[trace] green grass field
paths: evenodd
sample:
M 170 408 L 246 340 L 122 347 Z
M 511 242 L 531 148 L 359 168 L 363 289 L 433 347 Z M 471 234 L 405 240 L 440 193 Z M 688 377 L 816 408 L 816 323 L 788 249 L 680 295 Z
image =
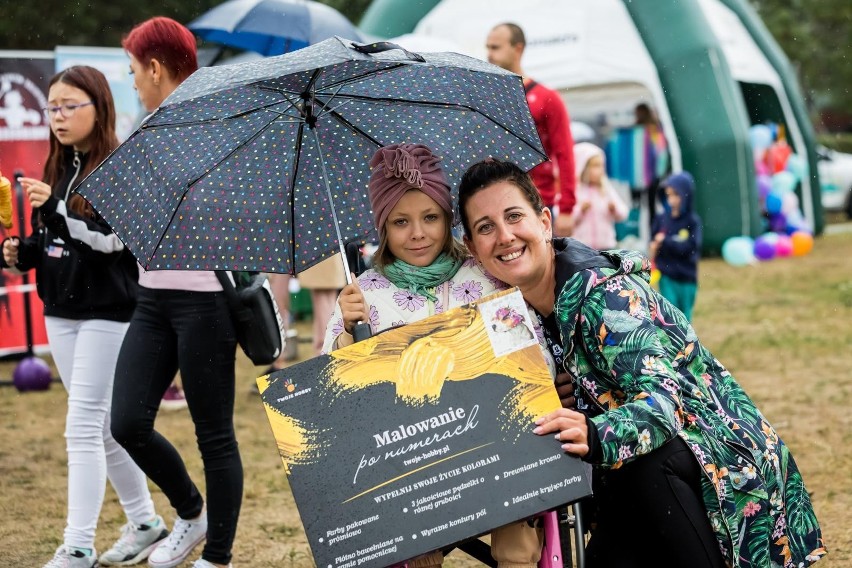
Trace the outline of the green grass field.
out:
M 847 568 L 852 562 L 852 383 L 852 231 L 828 234 L 818 239 L 814 251 L 806 257 L 781 259 L 745 268 L 730 267 L 720 259 L 703 260 L 694 324 L 700 338 L 735 375 L 792 448 L 813 498 L 830 553 L 819 565 L 826 568 Z M 42 566 L 61 542 L 66 503 L 64 431 L 65 393 L 58 383 L 46 392 L 22 394 L 7 386 L 0 390 L 0 566 Z M 249 389 L 258 370 L 239 354 L 236 420 L 245 473 L 245 495 L 234 552 L 234 566 L 314 566 L 259 397 Z M 156 427 L 178 447 L 196 483 L 203 484 L 201 464 L 187 411 L 160 414 Z M 108 487 L 97 538 L 98 550 L 104 550 L 118 537 L 118 529 L 125 521 L 113 490 Z M 152 486 L 158 510 L 170 524 L 174 516 L 161 492 Z M 457 552 L 449 556 L 444 566 L 471 566 L 475 565 Z M 14 363 L 0 363 L 0 378 L 10 379 Z M 310 332 L 309 322 L 297 323 L 303 341 Z M 300 344 L 301 357 L 309 356 L 309 343 Z

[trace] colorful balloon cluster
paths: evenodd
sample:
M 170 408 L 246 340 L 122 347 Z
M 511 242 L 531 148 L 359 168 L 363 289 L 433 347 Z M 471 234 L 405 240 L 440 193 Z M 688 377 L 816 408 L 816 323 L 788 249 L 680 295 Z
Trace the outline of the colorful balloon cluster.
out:
M 756 260 L 765 261 L 777 257 L 806 255 L 813 247 L 812 231 L 800 210 L 798 196 L 795 192 L 796 187 L 803 178 L 809 175 L 807 161 L 793 152 L 785 140 L 782 126 L 773 127 L 758 123 L 749 129 L 749 138 L 754 154 L 757 179 L 758 200 L 763 210 L 767 231 L 755 239 L 747 237 L 732 237 L 723 244 L 722 255 L 728 263 L 738 266 L 752 263 Z

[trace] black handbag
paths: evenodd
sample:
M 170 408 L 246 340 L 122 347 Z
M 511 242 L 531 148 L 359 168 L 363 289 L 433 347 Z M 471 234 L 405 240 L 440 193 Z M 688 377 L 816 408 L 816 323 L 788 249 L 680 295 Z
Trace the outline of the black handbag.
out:
M 249 359 L 256 365 L 270 365 L 282 354 L 286 340 L 283 322 L 266 275 L 258 272 L 235 272 L 215 271 L 227 299 L 238 342 Z

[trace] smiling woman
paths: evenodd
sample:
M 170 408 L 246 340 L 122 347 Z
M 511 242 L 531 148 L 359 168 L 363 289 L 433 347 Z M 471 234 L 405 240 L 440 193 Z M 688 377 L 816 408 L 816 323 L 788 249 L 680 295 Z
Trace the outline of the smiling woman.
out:
M 528 175 L 514 164 L 491 159 L 475 164 L 463 176 L 459 191 L 459 208 L 469 249 L 490 273 L 511 285 L 517 285 L 541 318 L 547 341 L 558 364 L 571 375 L 577 389 L 577 411 L 564 408 L 536 420 L 534 433 L 556 436 L 565 451 L 593 464 L 594 527 L 586 552 L 589 567 L 645 565 L 639 551 L 656 551 L 655 564 L 712 568 L 730 566 L 811 565 L 826 553 L 819 526 L 800 474 L 787 446 L 726 368 L 700 342 L 685 315 L 649 286 L 650 261 L 635 251 L 608 251 L 603 254 L 573 239 L 551 239 L 551 219 Z

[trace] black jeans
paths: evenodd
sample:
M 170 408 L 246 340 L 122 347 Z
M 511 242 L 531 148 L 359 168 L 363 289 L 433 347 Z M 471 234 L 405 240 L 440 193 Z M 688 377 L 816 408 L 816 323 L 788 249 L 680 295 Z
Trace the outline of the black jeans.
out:
M 586 550 L 588 568 L 636 568 L 655 567 L 725 568 L 725 561 L 711 527 L 701 493 L 700 478 L 703 474 L 698 462 L 683 440 L 677 437 L 655 451 L 637 458 L 617 470 L 596 471 L 593 484 L 594 494 L 593 514 L 596 518 L 596 525 Z
M 204 500 L 189 476 L 181 456 L 169 441 L 153 429 L 162 396 L 179 370 L 203 462 L 207 492 L 208 534 L 202 557 L 210 562 L 229 564 L 240 509 L 243 489 L 243 471 L 233 425 L 235 386 L 235 334 L 223 293 L 140 289 L 137 306 L 121 348 L 116 368 L 111 416 L 111 427 L 114 438 L 124 447 L 147 476 L 164 492 L 180 518 L 190 520 L 202 512 Z

